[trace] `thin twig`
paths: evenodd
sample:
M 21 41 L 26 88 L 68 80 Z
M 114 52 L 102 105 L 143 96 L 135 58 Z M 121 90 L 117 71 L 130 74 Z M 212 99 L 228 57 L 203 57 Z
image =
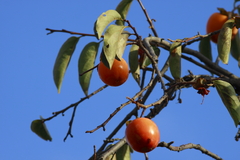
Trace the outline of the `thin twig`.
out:
M 116 108 L 114 112 L 111 114 L 109 116 L 105 121 L 94 129 L 89 131 L 84 132 L 86 133 L 92 133 L 99 129 L 99 128 L 103 128 L 104 132 L 105 130 L 105 125 L 119 112 L 122 108 L 131 103 L 132 102 L 128 101 L 124 103 L 120 106 L 121 107 Z
M 212 73 L 219 76 L 222 76 L 222 74 L 211 68 L 203 64 L 196 61 L 190 57 L 188 57 L 182 54 L 181 57 L 186 60 L 193 63 L 194 64 Z
M 97 35 L 93 34 L 83 33 L 75 32 L 63 29 L 60 30 L 47 28 L 45 29 L 49 31 L 47 34 L 47 35 L 57 32 L 66 33 L 76 35 L 87 36 L 94 37 Z M 132 39 L 128 39 L 128 41 L 134 42 L 137 40 Z M 105 37 L 103 35 L 102 34 L 101 38 Z M 132 35 L 131 33 L 130 35 Z
M 134 115 L 136 118 L 138 113 L 137 110 L 138 112 L 138 107 L 135 107 L 132 111 L 127 114 L 123 119 L 115 128 L 111 133 L 106 139 L 112 139 L 112 138 L 122 127 L 133 115 Z M 147 86 L 144 88 L 144 92 L 146 88 L 147 90 L 145 94 L 142 99 L 142 102 L 145 103 L 145 102 L 149 96 L 151 92 L 157 83 L 158 77 L 156 76 L 153 80 L 151 79 Z M 98 148 L 97 155 L 100 155 L 101 154 L 108 143 L 106 142 L 105 141 L 99 149 Z M 94 157 L 89 158 L 91 159 Z M 165 71 L 164 69 L 164 71 L 163 74 Z M 141 96 L 141 93 L 140 94 Z
M 131 103 L 130 99 L 129 101 L 125 102 L 126 103 L 121 104 L 121 106 L 115 109 L 115 111 L 111 114 L 110 115 L 105 121 L 94 129 L 89 131 L 84 132 L 87 133 L 92 133 L 96 131 L 97 130 L 102 127 L 105 131 L 105 128 L 104 128 L 107 123 L 111 120 L 111 118 L 115 116 L 122 108 Z M 142 89 L 142 90 L 135 94 L 135 96 L 131 99 L 135 100 L 137 98 L 146 90 L 151 86 L 153 79 L 151 79 L 148 85 Z
M 53 116 L 49 117 L 50 118 L 43 119 L 43 122 L 48 121 L 52 119 L 60 114 L 62 114 L 62 115 L 69 109 L 73 107 L 74 107 L 71 119 L 69 123 L 69 128 L 67 133 L 64 139 L 64 141 L 66 140 L 68 136 L 73 137 L 72 132 L 71 134 L 72 128 L 72 126 L 74 119 L 76 111 L 77 108 L 80 103 L 87 99 L 88 99 L 94 95 L 101 91 L 109 85 L 104 85 L 104 86 L 95 91 L 89 95 L 83 98 L 82 98 L 77 102 L 73 104 L 72 104 L 65 108 L 59 111 L 55 112 L 53 112 Z
M 43 119 L 43 122 L 48 121 L 57 116 L 60 114 L 63 114 L 64 113 L 69 109 L 73 107 L 77 107 L 80 103 L 87 99 L 88 99 L 99 92 L 106 88 L 108 85 L 105 85 L 101 87 L 97 90 L 93 92 L 87 96 L 84 96 L 86 97 L 80 99 L 78 102 L 74 103 L 63 109 L 59 111 L 53 112 L 52 114 L 54 115 L 48 118 Z
M 144 153 L 145 159 L 146 160 L 150 159 L 149 158 L 147 153 Z
M 154 51 L 147 38 L 146 37 L 143 41 L 144 46 L 148 49 L 145 49 L 142 45 L 141 47 L 143 48 L 148 57 L 151 61 L 154 69 L 155 69 L 161 83 L 162 87 L 162 89 L 165 91 L 166 90 L 164 82 L 162 78 L 162 76 L 159 69 L 158 68 L 157 62 L 158 60 L 156 55 Z M 141 45 L 141 43 L 139 44 Z
M 178 152 L 182 151 L 186 149 L 195 149 L 201 151 L 202 153 L 207 155 L 217 160 L 223 160 L 222 158 L 206 149 L 205 148 L 198 144 L 189 143 L 184 145 L 179 146 L 179 147 L 174 146 L 170 145 L 174 142 L 167 143 L 165 142 L 160 142 L 158 146 L 159 147 L 163 147 L 167 148 L 172 151 L 176 151 Z
M 94 159 L 92 160 L 96 160 L 96 146 L 95 145 L 93 146 L 94 150 Z
M 76 105 L 73 110 L 72 116 L 71 119 L 69 123 L 69 128 L 67 133 L 63 141 L 64 141 L 64 143 L 69 135 L 72 139 L 73 136 L 71 132 L 72 130 L 72 126 L 74 119 L 77 107 Z
M 152 31 L 155 37 L 158 37 L 158 35 L 155 29 L 151 19 L 148 14 L 146 10 L 141 1 L 142 0 L 137 0 L 139 3 L 146 17 L 149 24 L 150 24 L 150 28 Z

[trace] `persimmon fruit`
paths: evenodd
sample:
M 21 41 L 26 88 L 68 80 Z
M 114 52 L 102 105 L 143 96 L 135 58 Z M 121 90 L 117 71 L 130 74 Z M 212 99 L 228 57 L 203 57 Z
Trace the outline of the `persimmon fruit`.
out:
M 99 63 L 98 68 L 98 73 L 101 80 L 106 84 L 110 86 L 119 86 L 121 85 L 128 79 L 129 71 L 128 65 L 126 61 L 122 58 L 120 61 L 115 59 L 113 63 L 112 68 L 110 69 L 104 65 L 102 61 Z
M 228 16 L 217 12 L 215 13 L 213 13 L 209 18 L 207 22 L 207 24 L 206 28 L 207 34 L 221 29 L 224 24 L 228 19 Z M 211 36 L 211 40 L 215 43 L 217 43 L 219 33 Z M 232 40 L 235 37 L 238 32 L 238 30 L 235 26 L 232 31 Z
M 128 124 L 126 129 L 125 131 L 125 135 L 127 142 L 131 147 L 134 150 L 138 152 L 144 153 L 149 152 L 156 148 L 157 147 L 160 140 L 160 132 L 156 124 L 151 120 L 147 118 L 137 118 Z

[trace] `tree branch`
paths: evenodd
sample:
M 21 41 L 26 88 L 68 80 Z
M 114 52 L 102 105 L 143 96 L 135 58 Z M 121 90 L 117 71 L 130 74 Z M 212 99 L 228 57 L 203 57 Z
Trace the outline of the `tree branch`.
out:
M 165 147 L 172 151 L 176 151 L 178 152 L 182 151 L 186 149 L 195 149 L 201 151 L 202 153 L 207 155 L 217 160 L 223 160 L 222 158 L 206 149 L 201 146 L 202 145 L 190 143 L 183 145 L 182 145 L 178 147 L 170 145 L 175 142 L 165 143 L 167 142 L 160 142 L 158 146 L 161 147 Z
M 73 104 L 72 104 L 65 108 L 59 111 L 51 113 L 54 115 L 48 118 L 44 119 L 43 120 L 43 124 L 46 121 L 48 121 L 52 119 L 60 114 L 64 115 L 65 112 L 69 109 L 73 107 L 74 107 L 71 119 L 69 123 L 69 128 L 67 133 L 64 139 L 64 141 L 66 140 L 68 136 L 73 137 L 72 133 L 71 135 L 72 125 L 73 123 L 76 110 L 79 104 L 85 100 L 88 99 L 99 92 L 106 88 L 109 85 L 105 85 L 101 87 L 97 90 L 85 97 L 80 99 L 79 101 Z
M 104 128 L 106 124 L 110 121 L 112 117 L 118 113 L 122 108 L 131 103 L 130 99 L 129 101 L 126 102 L 116 109 L 115 110 L 111 115 L 110 113 L 110 116 L 106 119 L 108 120 L 106 120 L 101 124 L 94 129 L 89 131 L 86 131 L 86 133 L 92 133 L 102 127 L 103 127 L 104 131 L 105 130 Z M 143 92 L 147 90 L 152 84 L 153 80 L 153 76 L 147 86 L 142 89 L 142 90 L 135 94 L 135 95 L 132 99 L 134 100 L 140 96 L 141 96 Z M 154 75 L 154 71 L 153 74 L 151 75 Z

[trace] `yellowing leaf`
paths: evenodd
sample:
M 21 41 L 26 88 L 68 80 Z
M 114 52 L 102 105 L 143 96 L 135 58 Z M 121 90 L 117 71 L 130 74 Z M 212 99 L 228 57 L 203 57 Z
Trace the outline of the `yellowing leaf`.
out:
M 120 41 L 122 38 L 122 34 L 123 30 L 128 26 L 124 26 L 110 25 L 107 29 L 104 35 L 104 40 L 103 53 L 104 53 L 107 60 L 108 64 L 106 64 L 103 62 L 105 65 L 106 66 L 111 69 L 113 63 L 117 53 L 118 49 L 119 48 L 115 46 L 118 46 Z
M 95 63 L 95 61 L 99 46 L 99 43 L 94 42 L 90 42 L 84 47 L 81 53 L 78 61 L 78 65 L 79 81 L 80 84 L 82 89 L 86 96 L 88 95 L 88 91 L 90 83 L 90 81 L 92 74 L 93 70 L 89 71 L 88 70 L 93 68 Z M 85 73 L 83 73 L 87 71 L 89 72 Z M 82 74 L 84 75 L 79 75 Z
M 173 79 L 179 80 L 181 77 L 181 55 L 182 49 L 181 42 L 175 42 L 171 44 L 170 49 L 170 54 L 169 63 L 170 71 L 172 75 L 175 78 Z
M 41 138 L 47 141 L 47 140 L 52 141 L 52 139 L 49 133 L 49 131 L 48 131 L 46 126 L 45 123 L 42 122 L 42 118 L 43 119 L 40 115 L 40 119 L 32 121 L 31 126 L 31 130 L 35 133 Z
M 227 64 L 229 60 L 229 55 L 231 46 L 232 30 L 232 29 L 234 25 L 234 20 L 232 19 L 228 19 L 230 20 L 226 21 L 221 30 L 218 37 L 218 44 L 217 42 L 218 53 L 219 57 L 224 64 Z
M 116 9 L 117 12 L 121 15 L 122 19 L 126 19 L 126 17 L 130 8 L 131 4 L 133 0 L 122 0 L 118 5 Z M 118 25 L 124 25 L 124 21 L 120 20 L 117 20 L 116 23 Z
M 117 20 L 121 20 L 121 15 L 115 10 L 109 10 L 105 12 L 100 15 L 96 21 L 94 25 L 94 32 L 98 40 L 99 39 L 100 39 L 102 34 L 104 30 L 112 21 Z
M 139 46 L 137 45 L 132 45 L 131 50 L 130 48 L 129 58 L 129 62 L 130 72 L 131 72 L 133 77 L 136 81 L 138 84 L 139 86 L 140 84 L 140 66 L 138 60 L 138 52 Z
M 240 120 L 240 103 L 238 97 L 237 97 L 234 89 L 230 83 L 220 80 L 216 80 L 212 82 L 215 86 L 224 104 L 231 116 L 234 121 L 236 128 Z
M 71 37 L 65 41 L 65 42 L 61 47 L 60 49 L 54 65 L 53 72 L 53 76 L 56 87 L 57 87 L 58 93 L 60 93 L 60 91 L 63 79 L 65 73 L 72 56 L 72 55 L 79 40 L 79 37 L 71 36 L 73 37 Z

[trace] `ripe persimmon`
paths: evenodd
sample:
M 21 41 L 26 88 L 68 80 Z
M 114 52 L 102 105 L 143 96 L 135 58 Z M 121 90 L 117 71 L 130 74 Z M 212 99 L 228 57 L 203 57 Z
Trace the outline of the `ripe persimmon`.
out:
M 228 19 L 228 16 L 224 14 L 219 13 L 215 12 L 217 13 L 214 13 L 209 17 L 206 28 L 207 33 L 210 33 L 221 29 L 224 24 Z M 217 43 L 219 33 L 211 36 L 211 40 L 215 43 Z M 235 37 L 238 32 L 238 30 L 235 26 L 232 31 L 232 40 Z
M 137 118 L 129 123 L 125 131 L 125 135 L 127 142 L 131 147 L 134 150 L 138 152 L 145 153 L 151 151 L 157 147 L 160 140 L 160 133 L 158 128 L 156 124 L 151 120 L 147 118 Z
M 115 59 L 113 63 L 112 68 L 110 69 L 104 65 L 102 61 L 99 63 L 98 68 L 98 73 L 101 80 L 106 84 L 112 86 L 119 86 L 121 85 L 128 79 L 129 71 L 128 65 L 126 61 L 122 58 L 120 61 Z

